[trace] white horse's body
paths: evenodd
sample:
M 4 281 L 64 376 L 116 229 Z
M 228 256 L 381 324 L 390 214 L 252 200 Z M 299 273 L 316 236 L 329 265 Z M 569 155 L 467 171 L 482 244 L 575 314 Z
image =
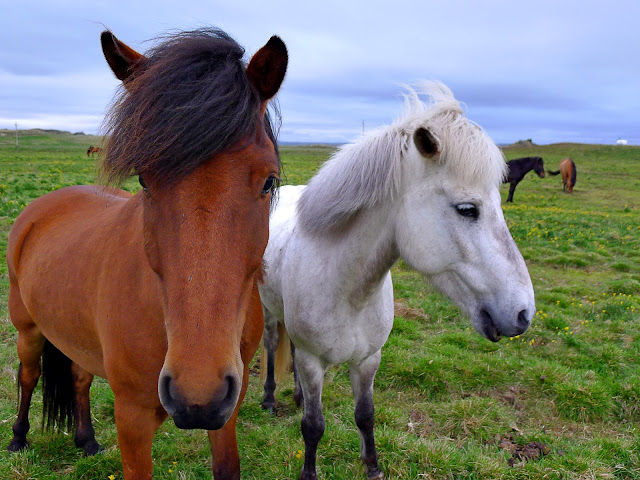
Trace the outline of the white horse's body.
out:
M 302 233 L 296 221 L 296 205 L 306 186 L 285 186 L 280 188 L 277 207 L 270 220 L 270 237 L 265 258 L 267 266 L 267 280 L 260 291 L 265 310 L 285 324 L 286 329 L 296 348 L 296 358 L 305 353 L 320 360 L 324 368 L 346 362 L 357 364 L 380 351 L 387 339 L 393 323 L 393 292 L 390 271 L 384 268 L 374 281 L 365 280 L 363 273 L 367 263 L 378 259 L 371 257 L 382 234 L 377 228 L 361 229 L 354 235 L 344 234 L 338 239 L 324 239 Z M 376 212 L 377 216 L 384 216 L 383 209 Z M 361 292 L 365 288 L 370 292 Z
M 370 478 L 382 478 L 373 441 L 373 381 L 380 362 L 380 353 L 393 325 L 393 293 L 390 268 L 400 257 L 430 280 L 469 315 L 476 330 L 491 341 L 525 332 L 535 312 L 533 289 L 527 268 L 508 230 L 502 213 L 499 189 L 505 169 L 503 154 L 482 130 L 463 116 L 460 106 L 445 85 L 430 85 L 431 104 L 425 105 L 412 90 L 407 97 L 407 111 L 401 120 L 340 149 L 321 169 L 307 187 L 281 187 L 279 202 L 270 220 L 270 239 L 265 253 L 266 279 L 260 290 L 265 312 L 265 342 L 273 375 L 273 351 L 278 343 L 276 323 L 283 322 L 295 348 L 295 362 L 304 400 L 302 427 L 306 448 L 301 479 L 315 479 L 315 460 L 317 445 L 324 430 L 321 401 L 324 374 L 330 366 L 347 362 L 356 404 L 355 418 L 361 434 L 361 455 Z M 273 409 L 275 382 L 267 376 L 264 407 Z

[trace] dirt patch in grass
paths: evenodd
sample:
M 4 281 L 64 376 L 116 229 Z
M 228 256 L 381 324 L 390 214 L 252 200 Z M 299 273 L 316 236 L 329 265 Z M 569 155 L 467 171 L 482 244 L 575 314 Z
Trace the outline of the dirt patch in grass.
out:
M 429 316 L 422 309 L 418 308 L 412 308 L 406 305 L 401 299 L 394 300 L 394 316 L 401 317 L 407 319 L 419 319 L 428 320 Z
M 407 424 L 407 428 L 409 433 L 417 435 L 419 437 L 424 437 L 428 436 L 434 427 L 434 423 L 432 419 L 428 416 L 421 412 L 417 410 L 412 410 L 410 414 L 410 418 Z
M 539 459 L 551 452 L 550 448 L 546 443 L 540 442 L 532 442 L 522 445 L 515 442 L 511 434 L 505 435 L 498 435 L 495 440 L 495 442 L 499 448 L 505 450 L 511 454 L 511 456 L 508 460 L 508 464 L 511 466 L 516 466 L 525 462 Z

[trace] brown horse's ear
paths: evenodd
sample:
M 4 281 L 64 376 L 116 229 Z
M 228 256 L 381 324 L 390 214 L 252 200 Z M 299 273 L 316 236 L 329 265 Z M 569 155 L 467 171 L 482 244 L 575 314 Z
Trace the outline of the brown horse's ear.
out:
M 288 63 L 288 56 L 287 49 L 283 41 L 278 36 L 272 36 L 268 42 L 253 56 L 247 68 L 246 72 L 249 80 L 254 87 L 258 90 L 260 97 L 263 102 L 270 99 L 276 94 L 280 87 L 285 75 Z
M 439 144 L 436 139 L 430 131 L 423 127 L 418 127 L 413 136 L 414 142 L 419 152 L 424 156 L 429 158 L 434 156 L 440 152 Z
M 107 30 L 101 33 L 101 43 L 104 56 L 116 77 L 123 82 L 135 71 L 137 67 L 145 57 L 128 46 L 116 38 L 110 31 Z

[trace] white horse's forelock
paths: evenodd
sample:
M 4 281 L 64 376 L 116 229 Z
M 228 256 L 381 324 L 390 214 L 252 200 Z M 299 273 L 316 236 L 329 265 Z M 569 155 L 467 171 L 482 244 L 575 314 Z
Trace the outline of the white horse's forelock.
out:
M 402 158 L 411 148 L 415 129 L 425 127 L 438 141 L 440 153 L 435 160 L 460 184 L 479 184 L 500 186 L 506 171 L 506 165 L 503 154 L 482 128 L 468 119 L 464 114 L 464 109 L 448 87 L 441 82 L 420 82 L 415 87 L 405 86 L 403 114 L 390 125 L 375 130 L 363 135 L 353 143 L 340 147 L 311 180 L 298 202 L 299 222 L 305 230 L 311 233 L 320 233 L 342 227 L 363 208 L 373 206 L 397 196 L 400 187 Z

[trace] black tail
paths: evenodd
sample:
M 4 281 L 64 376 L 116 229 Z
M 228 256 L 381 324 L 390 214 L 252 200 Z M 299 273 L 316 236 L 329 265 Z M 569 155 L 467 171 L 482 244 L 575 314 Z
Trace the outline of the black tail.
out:
M 548 174 L 553 176 L 556 175 L 560 174 L 560 170 L 555 171 L 547 170 L 547 172 Z
M 74 426 L 74 414 L 75 400 L 71 368 L 71 360 L 67 357 L 48 341 L 46 341 L 42 357 L 43 413 L 43 429 L 46 421 L 46 429 L 66 427 L 69 432 Z

